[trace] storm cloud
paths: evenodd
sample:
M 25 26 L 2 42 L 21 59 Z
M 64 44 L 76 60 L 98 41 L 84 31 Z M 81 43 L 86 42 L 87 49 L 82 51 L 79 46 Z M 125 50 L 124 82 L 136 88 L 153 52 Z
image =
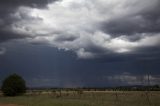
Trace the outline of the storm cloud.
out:
M 64 0 L 60 1 L 56 1 L 52 3 L 46 5 L 46 8 L 39 8 L 27 6 L 21 6 L 13 13 L 9 15 L 16 20 L 8 28 L 13 32 L 22 35 L 26 35 L 33 38 L 28 42 L 40 42 L 47 43 L 51 45 L 60 49 L 69 50 L 74 51 L 78 57 L 83 58 L 92 58 L 97 56 L 104 55 L 110 53 L 127 53 L 134 52 L 140 48 L 147 47 L 158 46 L 160 41 L 160 31 L 159 27 L 160 23 L 159 14 L 159 0 L 140 0 L 142 1 L 135 0 L 131 1 L 123 0 L 120 1 L 116 0 L 106 0 L 108 1 L 100 0 L 94 0 L 96 1 L 88 0 L 89 1 L 81 0 L 77 1 L 73 0 Z
M 0 31 L 0 42 L 2 42 L 12 39 L 17 39 L 26 37 L 25 35 L 21 36 L 21 35 L 10 30 L 10 26 L 18 19 L 16 19 L 12 17 L 11 18 L 11 14 L 13 14 L 17 9 L 18 8 L 21 6 L 35 7 L 38 8 L 45 8 L 48 3 L 56 1 L 54 0 L 13 0 L 15 1 L 9 0 L 1 0 L 0 3 L 0 28 L 1 26 Z
M 160 1 L 158 0 L 80 0 L 13 0 L 1 0 L 0 3 L 0 73 L 1 79 L 7 74 L 15 72 L 20 74 L 26 78 L 29 85 L 38 86 L 96 86 L 128 85 L 146 83 L 146 75 L 150 73 L 151 84 L 159 84 L 160 54 L 160 7 L 159 9 Z

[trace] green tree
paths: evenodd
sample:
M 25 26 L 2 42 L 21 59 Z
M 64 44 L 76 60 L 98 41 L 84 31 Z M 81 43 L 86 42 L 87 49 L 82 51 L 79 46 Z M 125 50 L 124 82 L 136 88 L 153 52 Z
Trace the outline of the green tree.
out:
M 7 96 L 15 96 L 24 94 L 26 92 L 26 88 L 25 81 L 22 77 L 16 74 L 13 74 L 9 76 L 3 81 L 2 88 L 1 88 L 4 95 Z

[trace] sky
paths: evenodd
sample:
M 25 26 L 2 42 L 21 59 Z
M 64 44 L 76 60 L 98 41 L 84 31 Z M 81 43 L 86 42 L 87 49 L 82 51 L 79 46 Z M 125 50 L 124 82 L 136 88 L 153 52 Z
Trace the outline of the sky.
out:
M 113 86 L 136 85 L 147 85 L 148 74 L 150 80 L 149 84 L 160 84 L 160 7 L 160 0 L 82 0 L 1 0 L 0 3 L 0 86 L 4 78 L 13 73 L 16 73 L 22 76 L 26 81 L 27 87 L 106 87 Z

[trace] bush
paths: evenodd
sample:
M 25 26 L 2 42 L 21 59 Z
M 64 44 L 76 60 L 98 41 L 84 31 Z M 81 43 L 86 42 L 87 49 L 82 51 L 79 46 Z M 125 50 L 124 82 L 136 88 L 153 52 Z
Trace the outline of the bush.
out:
M 26 92 L 26 88 L 25 81 L 22 77 L 16 74 L 12 74 L 14 75 L 11 75 L 4 80 L 2 86 L 2 88 L 1 88 L 4 95 L 7 96 L 15 96 L 24 94 Z

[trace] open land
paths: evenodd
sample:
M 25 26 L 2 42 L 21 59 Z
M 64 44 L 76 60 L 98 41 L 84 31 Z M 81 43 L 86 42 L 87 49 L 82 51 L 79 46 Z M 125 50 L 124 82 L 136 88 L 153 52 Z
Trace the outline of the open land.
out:
M 38 92 L 29 92 L 22 96 L 10 97 L 5 97 L 1 95 L 0 98 L 0 106 L 160 106 L 160 91 L 149 91 L 151 92 L 143 91 L 80 91 L 82 92 L 76 91 L 42 91 Z

